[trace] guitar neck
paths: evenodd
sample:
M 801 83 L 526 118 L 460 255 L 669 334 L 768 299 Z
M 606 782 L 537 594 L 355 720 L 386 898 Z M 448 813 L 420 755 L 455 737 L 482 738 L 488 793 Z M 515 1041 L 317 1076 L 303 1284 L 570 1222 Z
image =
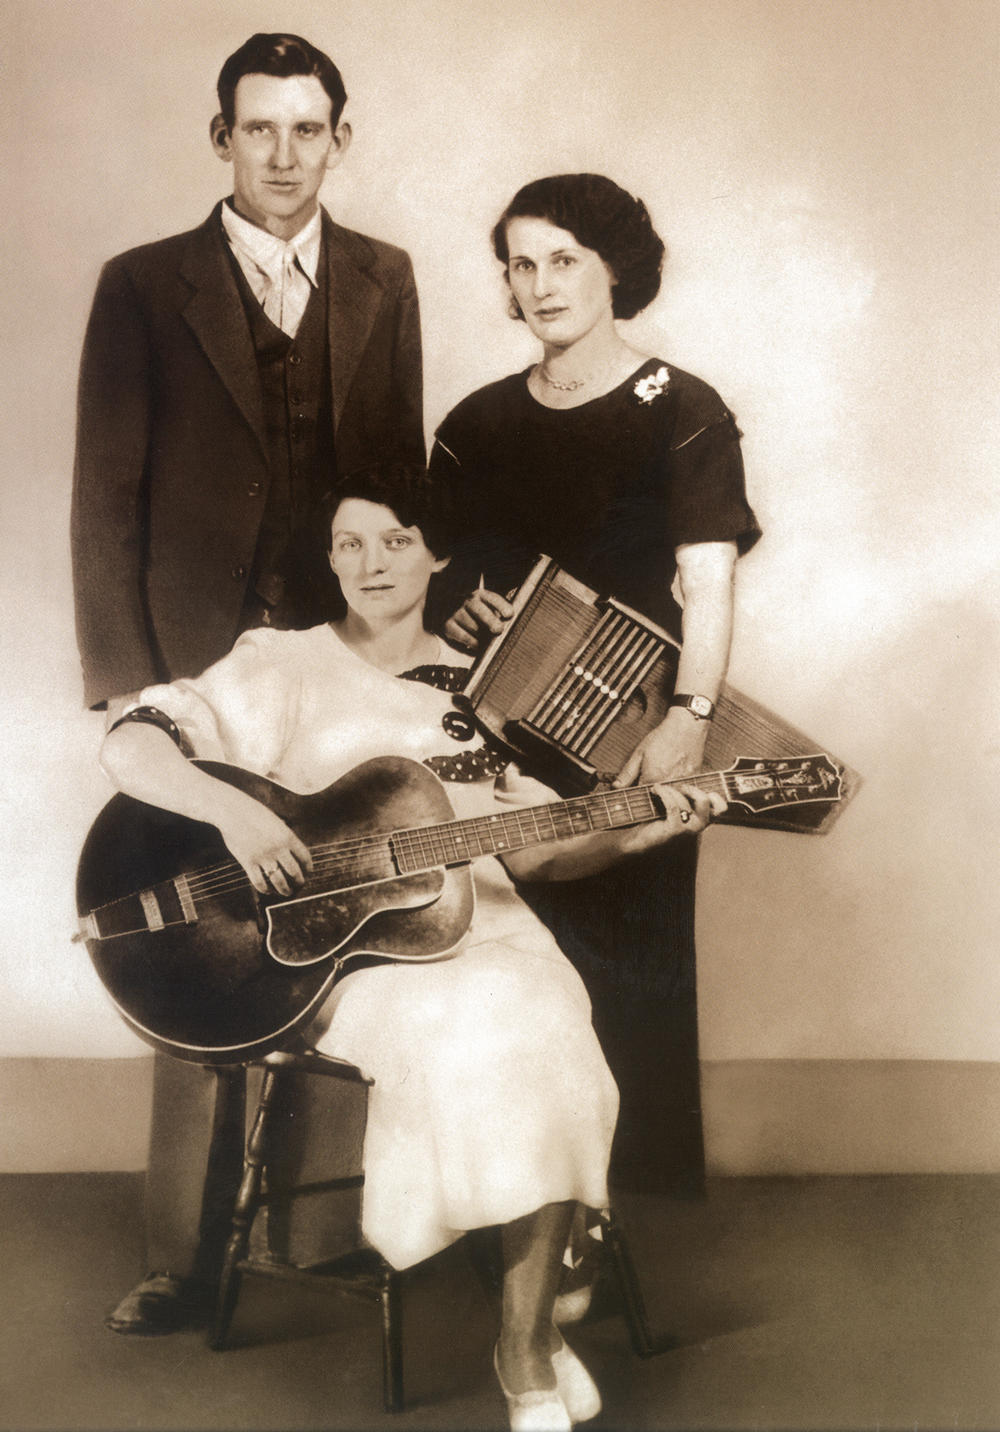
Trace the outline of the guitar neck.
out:
M 561 801 L 503 811 L 485 816 L 396 831 L 387 839 L 400 874 L 411 874 L 437 867 L 467 862 L 485 856 L 502 854 L 570 837 L 635 826 L 663 818 L 663 807 L 651 784 L 606 791 Z M 699 788 L 726 794 L 726 772 L 710 772 L 661 783 L 675 785 L 696 781 Z

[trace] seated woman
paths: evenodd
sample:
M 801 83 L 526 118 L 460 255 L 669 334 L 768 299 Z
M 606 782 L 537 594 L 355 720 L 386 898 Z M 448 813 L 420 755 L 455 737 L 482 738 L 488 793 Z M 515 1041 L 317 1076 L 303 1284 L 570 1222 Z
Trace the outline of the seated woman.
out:
M 558 1271 L 575 1202 L 602 1207 L 618 1097 L 591 1024 L 589 1001 L 577 973 L 520 897 L 510 877 L 560 879 L 586 874 L 707 822 L 714 807 L 694 787 L 661 788 L 665 819 L 619 831 L 586 835 L 475 863 L 476 913 L 458 955 L 427 965 L 384 964 L 349 974 L 334 990 L 315 1036 L 318 1048 L 356 1063 L 373 1080 L 365 1145 L 364 1235 L 396 1268 L 404 1268 L 439 1251 L 471 1228 L 503 1224 L 504 1272 L 501 1329 L 494 1360 L 514 1429 L 558 1429 L 596 1415 L 601 1403 L 594 1384 L 552 1325 Z M 422 469 L 371 469 L 343 482 L 330 502 L 330 561 L 346 605 L 341 618 L 306 631 L 255 630 L 242 636 L 231 653 L 197 678 L 145 689 L 140 703 L 157 709 L 193 755 L 248 768 L 300 793 L 319 791 L 371 756 L 402 755 L 426 762 L 446 782 L 458 817 L 491 813 L 507 804 L 530 805 L 552 794 L 519 776 L 454 710 L 449 694 L 465 680 L 454 653 L 423 626 L 428 583 L 447 563 L 447 536 Z M 135 797 L 216 827 L 259 891 L 290 895 L 311 867 L 311 854 L 292 829 L 262 804 L 189 762 L 169 733 L 146 720 L 122 723 L 106 737 L 102 761 L 117 786 Z

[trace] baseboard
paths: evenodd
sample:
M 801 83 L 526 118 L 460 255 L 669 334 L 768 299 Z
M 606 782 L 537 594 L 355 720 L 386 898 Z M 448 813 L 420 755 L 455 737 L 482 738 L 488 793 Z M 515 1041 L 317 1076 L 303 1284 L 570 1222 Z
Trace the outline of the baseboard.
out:
M 1000 1173 L 1000 1063 L 934 1061 L 801 1061 L 713 1061 L 702 1065 L 703 1104 L 709 1172 L 718 1176 L 924 1173 Z M 127 1059 L 0 1059 L 0 1106 L 3 1129 L 0 1141 L 0 1172 L 138 1171 L 145 1166 L 152 1082 L 152 1057 Z
M 702 1092 L 709 1173 L 728 1176 L 829 1174 L 1000 1173 L 1000 1064 L 987 1062 L 779 1060 L 703 1063 Z

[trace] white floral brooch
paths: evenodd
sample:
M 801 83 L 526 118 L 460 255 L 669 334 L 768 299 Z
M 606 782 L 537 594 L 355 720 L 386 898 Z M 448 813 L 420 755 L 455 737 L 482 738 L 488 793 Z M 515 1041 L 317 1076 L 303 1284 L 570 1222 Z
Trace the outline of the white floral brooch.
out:
M 663 393 L 669 385 L 670 377 L 669 372 L 666 366 L 661 366 L 655 373 L 637 380 L 634 386 L 634 392 L 639 401 L 644 404 L 648 404 Z

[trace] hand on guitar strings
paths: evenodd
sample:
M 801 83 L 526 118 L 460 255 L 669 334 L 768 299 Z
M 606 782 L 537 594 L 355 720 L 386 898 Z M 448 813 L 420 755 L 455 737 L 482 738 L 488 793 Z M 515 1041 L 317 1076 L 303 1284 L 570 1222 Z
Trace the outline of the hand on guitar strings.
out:
M 654 788 L 666 811 L 666 822 L 671 834 L 676 834 L 678 825 L 685 831 L 692 834 L 701 832 L 712 819 L 725 811 L 727 803 L 723 796 L 716 792 L 705 792 L 692 783 L 685 782 L 677 785 L 656 784 Z
M 225 816 L 218 821 L 218 827 L 229 850 L 243 868 L 254 886 L 262 894 L 279 894 L 287 896 L 303 884 L 307 873 L 313 869 L 312 857 L 308 848 L 283 820 L 262 803 L 250 797 L 245 797 L 245 803 L 234 817 Z

